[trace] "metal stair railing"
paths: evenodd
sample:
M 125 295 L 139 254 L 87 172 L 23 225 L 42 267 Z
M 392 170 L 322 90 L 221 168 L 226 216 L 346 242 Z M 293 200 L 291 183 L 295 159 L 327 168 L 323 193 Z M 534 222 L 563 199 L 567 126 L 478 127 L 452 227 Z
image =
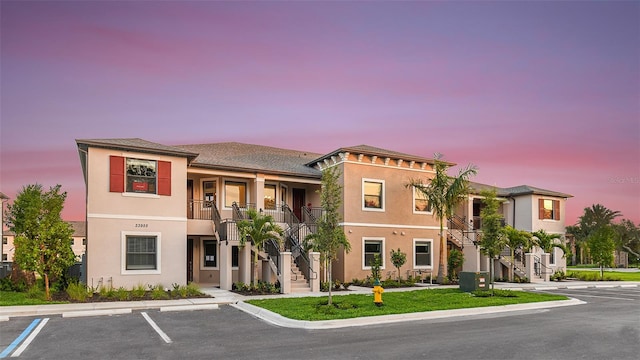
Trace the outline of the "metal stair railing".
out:
M 309 280 L 317 278 L 317 273 L 311 268 L 311 264 L 305 249 L 303 248 L 301 238 L 306 236 L 309 231 L 313 231 L 308 224 L 300 221 L 292 210 L 287 204 L 283 204 L 282 207 L 285 219 L 288 226 L 285 232 L 285 248 L 291 250 L 293 262 L 298 266 L 305 279 Z M 302 207 L 303 211 L 303 216 L 305 216 L 306 207 Z
M 547 266 L 543 264 L 540 257 L 536 255 L 534 255 L 534 274 L 540 278 L 544 278 L 544 275 L 549 274 L 553 274 L 553 269 L 552 269 Z
M 477 241 L 468 236 L 470 234 L 476 234 L 477 238 L 477 230 L 474 230 L 473 226 L 467 223 L 464 218 L 454 214 L 453 216 L 447 219 L 447 232 L 450 236 L 450 238 L 454 239 L 459 245 L 462 249 L 466 245 L 472 245 L 477 246 Z

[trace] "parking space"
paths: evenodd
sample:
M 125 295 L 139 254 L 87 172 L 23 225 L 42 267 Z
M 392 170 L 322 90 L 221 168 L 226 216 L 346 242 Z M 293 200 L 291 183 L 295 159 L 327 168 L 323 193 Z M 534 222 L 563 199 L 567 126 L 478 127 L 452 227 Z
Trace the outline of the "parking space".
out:
M 613 301 L 630 302 L 640 302 L 640 287 L 636 286 L 604 285 L 602 286 L 594 287 L 578 286 L 549 290 L 542 290 L 540 291 L 569 296 L 575 298 L 588 302 L 609 302 Z

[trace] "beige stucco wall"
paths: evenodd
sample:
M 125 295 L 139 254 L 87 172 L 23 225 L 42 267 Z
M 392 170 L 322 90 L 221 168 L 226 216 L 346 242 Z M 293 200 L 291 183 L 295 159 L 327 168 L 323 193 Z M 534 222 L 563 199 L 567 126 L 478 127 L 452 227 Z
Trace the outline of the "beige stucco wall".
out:
M 139 284 L 162 285 L 169 287 L 174 283 L 186 284 L 186 238 L 187 232 L 186 209 L 186 159 L 142 153 L 119 151 L 95 148 L 89 148 L 87 171 L 87 283 L 91 286 L 110 285 L 116 287 L 131 287 Z M 165 196 L 109 192 L 109 159 L 110 155 L 171 162 L 171 196 Z M 158 269 L 154 271 L 125 271 L 124 236 L 129 235 L 152 235 L 158 237 L 159 245 Z

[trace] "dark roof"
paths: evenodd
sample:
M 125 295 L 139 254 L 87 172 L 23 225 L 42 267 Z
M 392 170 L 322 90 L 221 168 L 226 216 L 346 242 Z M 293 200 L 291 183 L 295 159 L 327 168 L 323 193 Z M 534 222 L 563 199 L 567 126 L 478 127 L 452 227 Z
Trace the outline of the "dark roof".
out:
M 137 151 L 147 153 L 158 154 L 182 157 L 186 157 L 190 160 L 194 159 L 199 154 L 186 151 L 177 147 L 165 145 L 148 141 L 138 138 L 122 138 L 120 139 L 76 139 L 76 142 L 79 148 L 85 149 L 88 147 L 94 147 L 132 151 Z
M 306 164 L 312 166 L 318 162 L 341 153 L 347 152 L 355 154 L 359 153 L 376 156 L 383 158 L 401 159 L 405 161 L 410 161 L 423 162 L 431 164 L 435 163 L 434 158 L 427 158 L 409 154 L 375 147 L 362 144 L 364 145 L 360 145 L 340 148 L 328 154 L 319 157 Z M 445 164 L 452 166 L 456 164 L 443 161 Z
M 574 197 L 568 194 L 534 187 L 527 185 L 522 185 L 513 187 L 503 188 L 498 187 L 474 182 L 469 183 L 472 193 L 477 194 L 485 190 L 496 189 L 496 195 L 500 197 L 511 197 L 515 196 L 532 195 L 530 194 L 549 196 L 565 198 Z
M 221 143 L 186 145 L 175 146 L 181 149 L 199 154 L 191 164 L 192 167 L 238 170 L 243 170 L 251 172 L 262 172 L 272 174 L 281 174 L 317 178 L 321 178 L 321 172 L 304 164 L 320 156 L 320 154 L 308 152 L 234 142 Z

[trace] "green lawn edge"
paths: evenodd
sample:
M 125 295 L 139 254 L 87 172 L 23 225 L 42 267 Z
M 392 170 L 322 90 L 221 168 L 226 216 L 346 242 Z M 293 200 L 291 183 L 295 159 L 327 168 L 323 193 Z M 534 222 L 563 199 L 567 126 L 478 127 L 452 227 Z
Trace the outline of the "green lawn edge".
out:
M 384 293 L 382 307 L 373 304 L 373 294 L 355 294 L 332 296 L 333 306 L 326 305 L 329 296 L 318 297 L 276 298 L 244 301 L 294 320 L 318 321 L 325 320 L 346 319 L 362 317 L 434 311 L 495 306 L 550 301 L 568 300 L 567 296 L 535 292 L 504 290 L 500 290 L 499 293 L 508 294 L 513 297 L 496 296 L 492 297 L 478 297 L 457 289 L 426 289 L 409 291 Z

